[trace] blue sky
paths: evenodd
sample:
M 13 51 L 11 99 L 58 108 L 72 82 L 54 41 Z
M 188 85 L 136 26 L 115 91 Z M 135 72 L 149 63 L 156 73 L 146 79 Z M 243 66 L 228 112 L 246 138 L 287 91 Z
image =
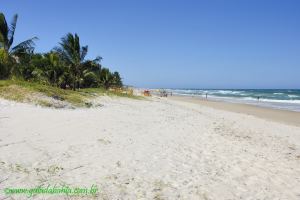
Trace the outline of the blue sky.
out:
M 15 43 L 33 36 L 39 37 L 36 48 L 36 52 L 45 52 L 51 50 L 67 32 L 78 33 L 81 39 L 81 44 L 89 46 L 89 59 L 99 55 L 103 57 L 103 65 L 120 72 L 126 84 L 142 87 L 203 88 L 300 88 L 300 0 L 216 0 L 196 1 L 158 0 L 114 1 L 88 0 L 84 1 L 64 0 L 46 0 L 42 1 L 30 0 L 23 1 L 17 0 L 0 0 L 1 6 L 0 11 L 4 13 L 9 22 L 12 18 L 13 14 L 18 13 L 19 17 L 16 33 Z

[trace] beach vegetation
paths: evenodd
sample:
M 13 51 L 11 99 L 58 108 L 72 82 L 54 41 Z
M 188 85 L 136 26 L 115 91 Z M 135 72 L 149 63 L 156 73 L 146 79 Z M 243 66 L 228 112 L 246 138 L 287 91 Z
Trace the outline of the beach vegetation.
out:
M 56 100 L 68 102 L 73 106 L 83 106 L 90 107 L 93 105 L 87 99 L 96 95 L 113 95 L 129 97 L 133 97 L 132 93 L 128 92 L 123 87 L 122 79 L 118 71 L 112 72 L 108 67 L 103 67 L 101 63 L 102 57 L 99 56 L 93 59 L 87 59 L 88 47 L 87 45 L 82 46 L 80 42 L 80 38 L 77 34 L 67 33 L 61 40 L 56 47 L 45 53 L 35 53 L 35 41 L 39 38 L 33 37 L 14 46 L 14 37 L 17 25 L 18 15 L 14 15 L 12 22 L 8 24 L 3 13 L 0 13 L 0 97 L 23 102 L 31 99 L 37 94 L 53 98 Z M 52 106 L 51 102 L 44 99 L 39 99 L 36 103 L 46 106 Z
M 91 88 L 82 88 L 78 90 L 74 91 L 69 89 L 62 89 L 58 87 L 46 84 L 42 84 L 32 81 L 16 80 L 0 80 L 0 97 L 5 99 L 12 100 L 19 102 L 32 102 L 38 105 L 46 107 L 53 107 L 57 108 L 66 107 L 72 108 L 81 107 L 89 108 L 90 107 L 97 107 L 102 105 L 93 100 L 101 96 L 120 97 L 124 97 L 134 99 L 140 99 L 143 97 L 139 97 L 132 94 L 130 90 L 124 88 L 119 90 L 111 89 L 107 90 L 103 87 Z
M 119 72 L 112 72 L 106 67 L 102 67 L 101 63 L 102 57 L 99 56 L 93 59 L 86 59 L 88 51 L 88 45 L 81 46 L 80 37 L 76 34 L 68 33 L 62 37 L 58 45 L 48 52 L 44 53 L 35 53 L 35 41 L 39 38 L 33 37 L 18 44 L 13 47 L 14 36 L 17 25 L 18 15 L 15 14 L 12 21 L 9 26 L 3 13 L 0 13 L 0 79 L 9 79 L 26 81 L 30 82 L 34 82 L 45 85 L 66 89 L 78 90 L 84 88 L 103 88 L 107 90 L 111 88 L 122 88 L 123 84 Z

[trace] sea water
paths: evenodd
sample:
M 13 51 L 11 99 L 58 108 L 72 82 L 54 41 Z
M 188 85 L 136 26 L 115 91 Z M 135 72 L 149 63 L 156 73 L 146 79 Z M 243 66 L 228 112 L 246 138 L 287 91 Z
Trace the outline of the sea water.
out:
M 236 103 L 242 103 L 249 104 L 266 107 L 270 107 L 272 108 L 288 110 L 300 112 L 300 89 L 221 89 L 223 90 L 215 89 L 167 89 L 168 92 L 171 92 L 176 95 L 181 95 L 199 97 L 206 98 L 207 93 L 208 98 L 219 101 L 226 101 Z

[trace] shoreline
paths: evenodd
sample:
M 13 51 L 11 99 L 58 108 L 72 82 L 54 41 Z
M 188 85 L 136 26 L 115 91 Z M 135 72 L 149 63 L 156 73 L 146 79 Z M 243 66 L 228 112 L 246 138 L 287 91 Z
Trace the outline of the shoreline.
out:
M 261 107 L 254 105 L 238 103 L 227 102 L 223 101 L 217 101 L 210 99 L 206 99 L 198 97 L 173 95 L 168 97 L 173 100 L 182 101 L 210 107 L 215 109 L 228 111 L 250 115 L 261 118 L 277 122 L 283 123 L 288 125 L 292 125 L 300 127 L 300 112 L 286 110 L 282 110 L 273 108 Z

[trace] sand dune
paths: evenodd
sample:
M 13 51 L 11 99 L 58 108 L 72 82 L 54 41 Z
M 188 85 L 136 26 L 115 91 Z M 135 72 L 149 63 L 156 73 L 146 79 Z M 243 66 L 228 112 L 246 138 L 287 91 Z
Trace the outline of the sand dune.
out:
M 103 97 L 101 101 L 102 107 L 91 109 L 78 109 L 74 110 L 41 108 L 23 104 L 13 104 L 1 100 L 0 109 L 0 197 L 4 199 L 3 188 L 10 187 L 34 187 L 38 185 L 59 184 L 66 184 L 72 186 L 90 187 L 93 183 L 99 186 L 99 192 L 96 199 L 300 199 L 300 127 L 288 125 L 259 118 L 253 116 L 231 112 L 191 103 L 166 99 L 152 98 L 148 100 L 135 100 L 123 98 L 115 98 Z M 49 199 L 55 199 L 59 197 L 49 195 L 42 198 Z M 33 199 L 39 199 L 43 196 L 37 196 Z M 61 200 L 69 197 L 60 196 Z M 24 196 L 13 196 L 17 199 Z

